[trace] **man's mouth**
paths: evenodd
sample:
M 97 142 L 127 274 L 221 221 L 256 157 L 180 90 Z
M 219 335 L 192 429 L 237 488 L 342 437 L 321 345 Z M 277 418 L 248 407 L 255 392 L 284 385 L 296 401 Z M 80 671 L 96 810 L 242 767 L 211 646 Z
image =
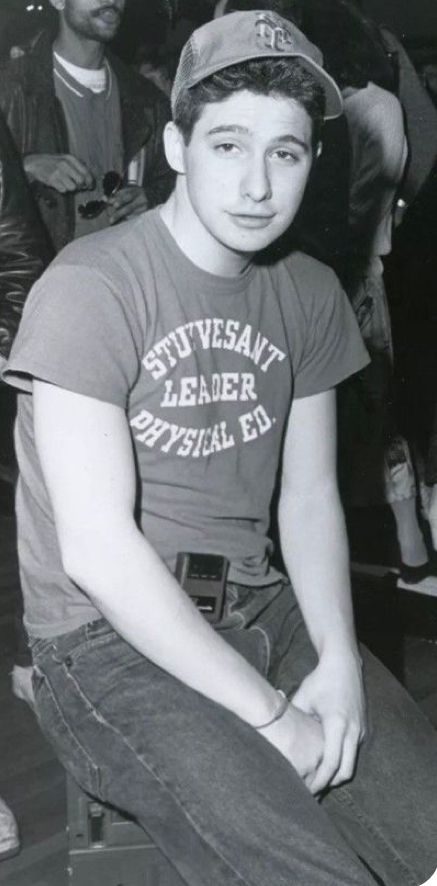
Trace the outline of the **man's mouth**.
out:
M 102 19 L 106 24 L 117 24 L 120 20 L 121 16 L 121 12 L 118 8 L 113 6 L 107 5 L 100 8 L 93 13 L 94 17 Z
M 267 227 L 273 218 L 273 214 L 241 213 L 231 213 L 231 217 L 235 224 L 239 227 L 251 228 L 256 229 Z

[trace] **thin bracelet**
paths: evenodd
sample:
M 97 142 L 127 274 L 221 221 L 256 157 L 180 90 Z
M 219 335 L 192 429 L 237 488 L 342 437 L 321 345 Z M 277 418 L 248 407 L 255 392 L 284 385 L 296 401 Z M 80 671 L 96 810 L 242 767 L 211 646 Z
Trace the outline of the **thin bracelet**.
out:
M 280 719 L 285 713 L 288 708 L 289 704 L 289 700 L 285 694 L 282 690 L 277 690 L 277 694 L 281 697 L 279 706 L 274 716 L 267 722 L 261 725 L 253 727 L 257 730 L 261 730 L 271 725 Z

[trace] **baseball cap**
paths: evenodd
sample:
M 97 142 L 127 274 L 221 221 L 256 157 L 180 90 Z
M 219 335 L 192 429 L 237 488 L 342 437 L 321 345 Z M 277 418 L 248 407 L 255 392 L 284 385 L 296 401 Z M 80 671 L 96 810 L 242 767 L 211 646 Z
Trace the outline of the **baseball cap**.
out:
M 183 47 L 171 94 L 171 106 L 174 113 L 181 92 L 192 87 L 217 71 L 245 61 L 261 58 L 297 58 L 303 67 L 313 74 L 325 93 L 325 119 L 331 119 L 341 115 L 343 108 L 342 96 L 337 84 L 323 68 L 323 56 L 320 50 L 292 23 L 273 12 L 262 10 L 255 10 L 232 13 L 211 21 L 196 29 Z

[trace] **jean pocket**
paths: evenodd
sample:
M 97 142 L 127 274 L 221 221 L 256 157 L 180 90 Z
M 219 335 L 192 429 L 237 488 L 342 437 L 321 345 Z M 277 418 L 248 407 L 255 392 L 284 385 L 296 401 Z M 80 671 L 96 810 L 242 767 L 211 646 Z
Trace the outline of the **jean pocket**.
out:
M 116 631 L 106 619 L 102 618 L 89 623 L 85 627 L 85 636 L 87 641 L 97 642 L 104 642 L 111 639 L 116 635 Z
M 94 795 L 98 795 L 100 784 L 100 771 L 87 750 L 83 745 L 72 727 L 65 717 L 49 679 L 37 664 L 33 667 L 33 684 L 35 695 L 37 716 L 42 730 L 55 751 L 62 765 L 85 790 Z
M 62 662 L 69 668 L 75 663 L 79 661 L 84 654 L 97 651 L 111 643 L 118 637 L 117 633 L 107 621 L 103 618 L 84 625 L 77 638 L 70 636 L 68 642 L 61 642 L 56 643 L 57 653 L 57 661 Z
M 35 638 L 29 635 L 29 645 L 32 655 L 34 661 L 39 657 L 41 657 L 53 651 L 53 642 L 51 639 L 47 639 Z

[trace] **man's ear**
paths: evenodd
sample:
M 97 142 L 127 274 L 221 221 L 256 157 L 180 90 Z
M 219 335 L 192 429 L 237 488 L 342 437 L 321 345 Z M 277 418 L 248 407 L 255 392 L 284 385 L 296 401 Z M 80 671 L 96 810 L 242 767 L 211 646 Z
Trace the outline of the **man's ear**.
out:
M 166 158 L 170 166 L 176 173 L 185 174 L 184 145 L 183 135 L 179 129 L 173 121 L 169 121 L 165 126 L 163 138 L 164 142 L 164 147 Z

